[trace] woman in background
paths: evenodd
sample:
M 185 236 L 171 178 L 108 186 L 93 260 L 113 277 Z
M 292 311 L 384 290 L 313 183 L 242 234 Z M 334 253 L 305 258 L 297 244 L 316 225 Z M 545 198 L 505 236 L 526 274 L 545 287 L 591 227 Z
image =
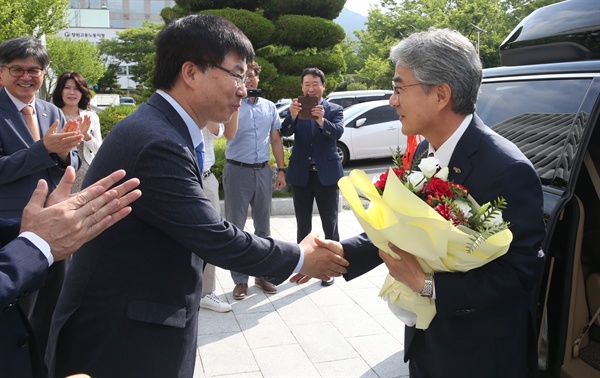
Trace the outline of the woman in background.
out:
M 55 90 L 53 93 L 53 103 L 62 110 L 67 120 L 74 119 L 79 122 L 79 128 L 84 137 L 82 142 L 78 145 L 78 152 L 81 159 L 81 165 L 77 173 L 75 184 L 73 185 L 72 192 L 78 192 L 81 188 L 81 184 L 90 165 L 102 142 L 100 123 L 98 115 L 93 111 L 89 109 L 91 97 L 85 78 L 80 74 L 76 72 L 64 72 L 58 79 Z

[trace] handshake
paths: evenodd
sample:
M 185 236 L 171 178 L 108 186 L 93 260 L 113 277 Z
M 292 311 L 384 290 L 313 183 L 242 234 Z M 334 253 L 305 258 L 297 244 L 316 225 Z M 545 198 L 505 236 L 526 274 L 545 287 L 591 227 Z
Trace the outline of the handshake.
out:
M 317 233 L 312 233 L 300 242 L 300 246 L 304 252 L 304 261 L 299 273 L 295 274 L 290 278 L 290 282 L 296 282 L 300 284 L 308 282 L 312 276 L 313 277 L 327 282 L 332 277 L 337 277 L 346 273 L 346 267 L 350 264 L 343 257 L 344 255 L 342 245 L 337 241 L 321 239 Z

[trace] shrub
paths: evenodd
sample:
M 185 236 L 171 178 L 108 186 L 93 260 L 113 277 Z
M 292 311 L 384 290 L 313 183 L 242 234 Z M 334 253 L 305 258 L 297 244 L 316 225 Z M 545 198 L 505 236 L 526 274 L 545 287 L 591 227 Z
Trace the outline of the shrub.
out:
M 121 120 L 136 110 L 138 106 L 114 106 L 106 108 L 103 112 L 98 112 L 99 119 L 100 121 L 102 138 L 104 139 L 116 124 Z
M 320 17 L 315 17 L 296 15 L 285 15 L 278 18 L 274 25 L 279 32 L 274 36 L 278 43 L 300 49 L 315 47 L 319 49 L 330 47 L 340 43 L 345 37 L 344 29 L 339 25 L 333 22 Z
M 240 9 L 225 8 L 223 9 L 213 9 L 200 12 L 198 13 L 207 13 L 222 17 L 227 19 L 235 25 L 252 41 L 254 48 L 259 48 L 268 45 L 268 44 L 275 29 L 275 24 L 258 13 Z
M 262 4 L 265 16 L 269 19 L 275 19 L 283 15 L 287 15 L 291 14 L 321 17 L 328 20 L 334 20 L 339 16 L 347 0 L 330 0 L 326 1 L 320 0 L 262 0 Z

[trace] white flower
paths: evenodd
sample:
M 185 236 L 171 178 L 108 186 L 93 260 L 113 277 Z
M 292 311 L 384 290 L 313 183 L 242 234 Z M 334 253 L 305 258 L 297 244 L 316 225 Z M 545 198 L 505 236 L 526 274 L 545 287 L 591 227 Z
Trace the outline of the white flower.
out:
M 448 181 L 448 177 L 449 171 L 448 167 L 443 167 L 443 168 L 438 171 L 440 172 L 435 173 L 435 177 L 440 179 L 444 181 Z
M 424 185 L 426 181 L 425 177 L 423 173 L 419 171 L 413 171 L 407 176 L 406 187 L 414 192 L 418 192 L 422 190 Z
M 439 167 L 439 161 L 437 158 L 433 157 L 426 157 L 428 158 L 423 158 L 418 165 L 419 168 L 425 177 L 430 178 L 436 173 Z
M 472 210 L 471 206 L 468 202 L 459 200 L 457 200 L 453 202 L 456 206 L 458 208 L 462 211 L 465 216 L 465 217 L 469 218 L 473 215 L 471 211 Z
M 503 221 L 502 213 L 500 212 L 496 212 L 496 213 L 489 216 L 487 220 L 484 222 L 484 226 L 487 228 L 495 227 L 500 225 Z M 487 214 L 487 213 L 491 212 L 491 209 L 486 212 L 486 214 L 482 215 L 482 220 Z

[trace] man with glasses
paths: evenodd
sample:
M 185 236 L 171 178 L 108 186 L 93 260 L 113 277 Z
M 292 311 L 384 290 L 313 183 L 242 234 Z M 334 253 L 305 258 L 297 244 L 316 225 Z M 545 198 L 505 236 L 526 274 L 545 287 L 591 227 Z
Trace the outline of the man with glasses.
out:
M 254 234 L 265 238 L 270 236 L 270 223 L 272 196 L 272 184 L 273 172 L 269 164 L 271 147 L 276 161 L 277 174 L 275 186 L 277 190 L 286 187 L 283 145 L 279 130 L 281 125 L 276 107 L 271 101 L 255 95 L 249 96 L 241 101 L 237 134 L 233 139 L 227 141 L 226 162 L 223 172 L 223 182 L 225 209 L 225 218 L 243 230 L 251 206 Z M 231 275 L 235 285 L 233 292 L 234 299 L 241 300 L 247 296 L 248 282 L 248 275 L 231 270 Z M 248 62 L 246 88 L 258 89 L 261 67 L 257 62 Z M 263 278 L 255 277 L 255 285 L 269 295 L 277 292 L 276 286 Z
M 204 194 L 202 183 L 203 140 L 201 130 L 209 122 L 223 123 L 229 121 L 247 94 L 245 83 L 246 62 L 254 59 L 252 44 L 238 28 L 224 18 L 201 13 L 174 20 L 159 33 L 156 40 L 156 66 L 152 83 L 157 91 L 133 113 L 117 124 L 104 141 L 87 174 L 84 186 L 118 167 L 141 180 L 140 190 L 145 194 L 132 205 L 132 214 L 83 247 L 74 257 L 54 315 L 46 360 L 51 376 L 61 377 L 83 372 L 91 376 L 192 377 L 197 356 L 198 320 L 204 262 L 249 275 L 262 277 L 274 284 L 279 284 L 295 271 L 320 279 L 345 273 L 346 262 L 338 255 L 317 246 L 313 235 L 296 244 L 260 237 L 244 232 L 220 217 Z
M 344 131 L 343 114 L 343 108 L 335 103 L 331 103 L 323 99 L 326 84 L 324 72 L 317 68 L 305 68 L 301 75 L 301 88 L 304 96 L 317 97 L 318 104 L 309 111 L 313 119 L 300 119 L 299 114 L 303 107 L 296 97 L 290 106 L 290 110 L 282 124 L 282 136 L 289 136 L 294 135 L 294 147 L 290 159 L 289 168 L 286 178 L 292 189 L 295 214 L 297 225 L 297 240 L 301 240 L 311 232 L 313 204 L 316 201 L 325 237 L 332 240 L 339 240 L 338 220 L 339 202 L 339 190 L 336 182 L 344 175 L 339 155 L 337 153 L 336 143 L 341 137 Z M 322 281 L 322 286 L 329 286 L 333 284 L 333 277 Z
M 466 272 L 439 272 L 425 274 L 415 256 L 392 245 L 389 246 L 400 258 L 396 259 L 374 246 L 364 234 L 343 241 L 337 245 L 351 264 L 345 277 L 348 281 L 385 262 L 392 277 L 420 295 L 435 302 L 436 314 L 427 329 L 418 329 L 413 326 L 405 326 L 404 360 L 409 362 L 410 377 L 516 377 L 537 376 L 537 345 L 533 293 L 544 264 L 544 254 L 540 248 L 545 236 L 542 186 L 533 165 L 515 145 L 487 127 L 474 112 L 482 78 L 481 61 L 471 41 L 455 30 L 433 28 L 427 31 L 415 33 L 403 40 L 390 51 L 395 68 L 393 86 L 395 93 L 389 101 L 399 114 L 404 135 L 423 135 L 425 139 L 416 150 L 414 157 L 432 154 L 439 160 L 441 167 L 450 167 L 448 179 L 467 188 L 474 200 L 482 204 L 504 197 L 508 203 L 501 216 L 509 222 L 513 237 L 510 247 L 505 254 L 483 266 Z
M 80 161 L 76 147 L 84 136 L 78 131 L 76 122 L 65 125 L 66 121 L 61 111 L 53 104 L 36 98 L 36 94 L 43 82 L 45 70 L 49 64 L 49 56 L 45 47 L 38 41 L 32 38 L 23 37 L 8 40 L 0 43 L 0 77 L 4 87 L 0 91 L 0 218 L 12 218 L 19 217 L 36 187 L 39 180 L 44 179 L 47 183 L 50 192 L 57 186 L 67 167 L 72 165 L 77 171 Z M 44 353 L 51 317 L 63 280 L 67 265 L 64 260 L 53 265 L 48 274 L 45 285 L 39 290 L 25 297 L 21 302 L 21 307 L 29 318 L 39 343 L 39 349 Z

